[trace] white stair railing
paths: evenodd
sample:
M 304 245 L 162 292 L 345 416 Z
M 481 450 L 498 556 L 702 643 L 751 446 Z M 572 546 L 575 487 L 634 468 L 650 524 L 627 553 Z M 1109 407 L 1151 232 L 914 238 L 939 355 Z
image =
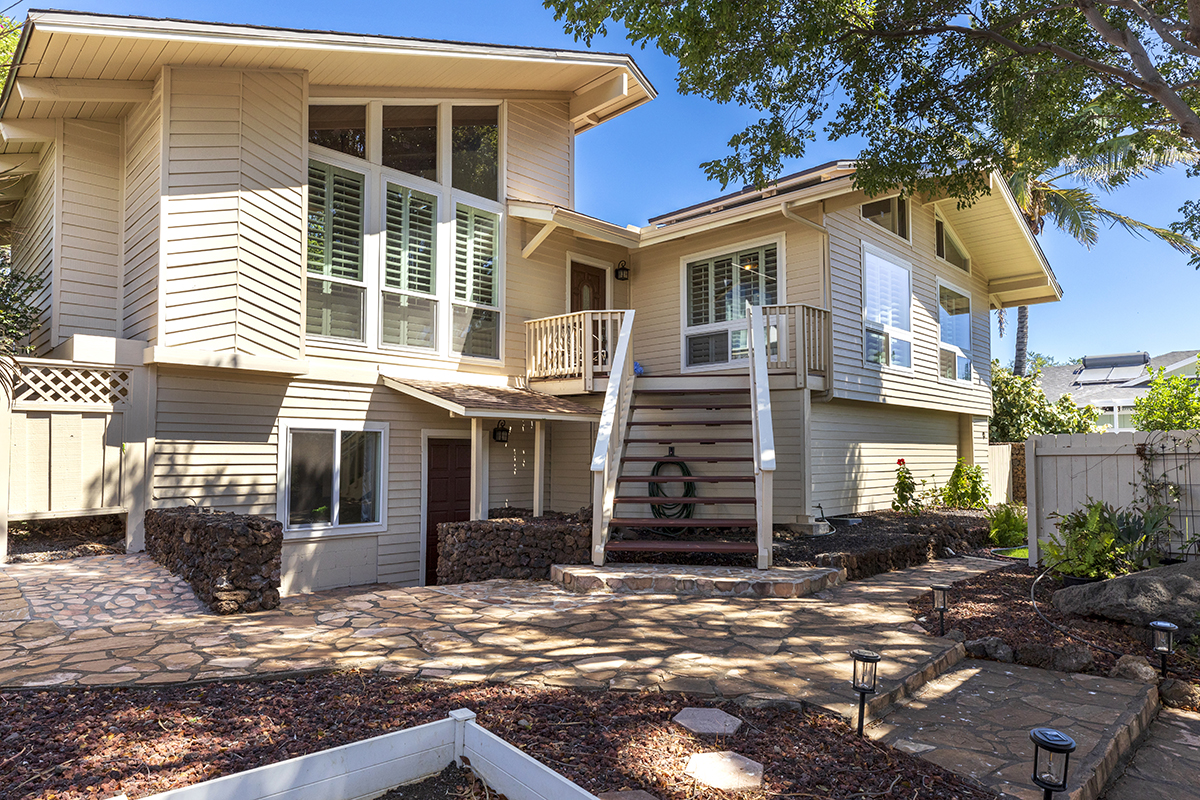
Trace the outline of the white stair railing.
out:
M 629 310 L 624 313 L 612 361 L 591 465 L 593 488 L 593 524 L 592 559 L 596 566 L 603 566 L 610 525 L 614 511 L 614 501 L 630 414 L 634 379 L 631 340 L 635 311 Z
M 757 564 L 759 569 L 768 569 L 773 563 L 773 476 L 776 466 L 776 461 L 768 370 L 768 343 L 767 324 L 762 307 L 746 305 L 749 322 L 749 374 L 755 479 L 757 536 L 756 541 L 758 549 Z

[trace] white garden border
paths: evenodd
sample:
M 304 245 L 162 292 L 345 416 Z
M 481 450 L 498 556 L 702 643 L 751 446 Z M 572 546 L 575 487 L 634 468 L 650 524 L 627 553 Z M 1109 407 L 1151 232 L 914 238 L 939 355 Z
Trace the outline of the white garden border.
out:
M 513 800 L 599 800 L 595 796 L 477 724 L 472 710 L 456 709 L 445 719 L 158 794 L 143 800 L 355 800 L 369 800 L 403 784 L 414 782 L 439 773 L 452 760 L 462 766 L 465 761 L 484 784 Z M 124 794 L 111 800 L 124 800 Z

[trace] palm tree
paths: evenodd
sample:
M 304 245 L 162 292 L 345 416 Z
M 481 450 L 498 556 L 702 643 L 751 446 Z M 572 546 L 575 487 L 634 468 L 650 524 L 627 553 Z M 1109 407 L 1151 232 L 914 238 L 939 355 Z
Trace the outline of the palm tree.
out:
M 1008 176 L 1008 184 L 1033 234 L 1041 234 L 1047 218 L 1090 250 L 1097 243 L 1100 223 L 1108 222 L 1111 227 L 1119 225 L 1129 232 L 1142 237 L 1149 235 L 1164 241 L 1178 251 L 1193 256 L 1200 254 L 1200 244 L 1178 233 L 1140 221 L 1101 206 L 1096 192 L 1110 193 L 1133 180 L 1147 177 L 1179 164 L 1193 165 L 1200 162 L 1200 151 L 1183 144 L 1145 147 L 1131 134 L 1104 141 L 1092 153 L 1051 166 L 1035 163 L 1022 164 Z M 1018 310 L 1014 374 L 1024 375 L 1027 361 L 1028 324 L 1028 306 L 1020 306 Z

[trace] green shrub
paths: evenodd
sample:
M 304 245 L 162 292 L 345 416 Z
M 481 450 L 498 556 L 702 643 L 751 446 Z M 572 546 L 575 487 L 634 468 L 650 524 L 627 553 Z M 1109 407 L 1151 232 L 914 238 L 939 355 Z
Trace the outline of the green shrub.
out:
M 1024 506 L 1011 504 L 999 504 L 988 511 L 987 516 L 989 523 L 989 539 L 996 547 L 1016 547 L 1026 543 L 1028 535 L 1027 518 Z
M 1163 538 L 1170 533 L 1169 517 L 1173 510 L 1170 506 L 1156 505 L 1143 511 L 1135 508 L 1123 510 L 1090 499 L 1085 507 L 1059 518 L 1057 534 L 1043 545 L 1051 562 L 1061 562 L 1057 569 L 1060 573 L 1082 577 L 1108 578 L 1158 564 L 1161 556 Z
M 894 490 L 894 499 L 891 504 L 894 511 L 917 515 L 922 511 L 922 501 L 919 495 L 916 482 L 904 459 L 902 458 L 897 460 L 896 479 Z
M 982 466 L 967 466 L 960 457 L 949 480 L 941 492 L 941 504 L 946 507 L 960 509 L 976 509 L 986 507 L 990 492 L 984 479 Z

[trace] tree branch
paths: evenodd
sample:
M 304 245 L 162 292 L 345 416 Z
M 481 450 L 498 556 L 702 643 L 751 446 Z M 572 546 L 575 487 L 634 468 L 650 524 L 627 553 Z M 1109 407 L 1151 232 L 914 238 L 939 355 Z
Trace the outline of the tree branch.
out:
M 1096 0 L 1102 4 L 1125 9 L 1135 14 L 1146 22 L 1159 36 L 1164 42 L 1186 54 L 1200 57 L 1200 46 L 1195 46 L 1175 35 L 1172 31 L 1179 29 L 1175 26 L 1167 25 L 1164 20 L 1152 12 L 1137 0 Z

